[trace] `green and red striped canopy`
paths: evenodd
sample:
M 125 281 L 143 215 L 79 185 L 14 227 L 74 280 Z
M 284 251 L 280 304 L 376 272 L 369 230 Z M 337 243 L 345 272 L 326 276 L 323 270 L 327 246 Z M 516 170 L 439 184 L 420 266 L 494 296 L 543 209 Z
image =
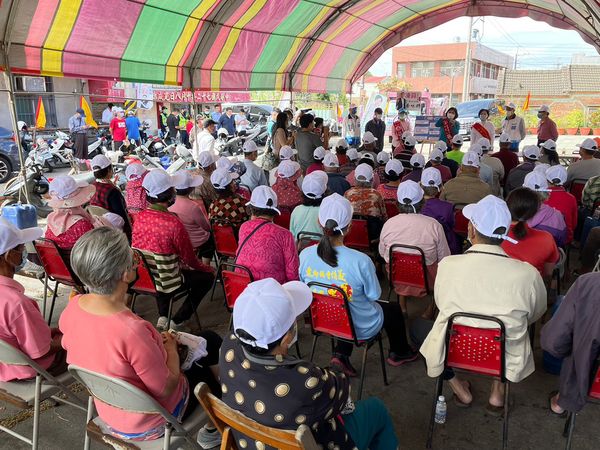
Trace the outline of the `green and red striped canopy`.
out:
M 595 0 L 519 0 L 507 1 L 468 0 L 131 0 L 3 0 L 0 7 L 0 30 L 4 43 L 9 43 L 9 63 L 14 72 L 73 77 L 146 82 L 160 84 L 191 86 L 204 90 L 286 90 L 316 92 L 345 92 L 377 59 L 384 51 L 409 36 L 463 15 L 479 16 L 530 17 L 558 27 L 576 29 L 586 41 L 600 49 L 600 8 Z

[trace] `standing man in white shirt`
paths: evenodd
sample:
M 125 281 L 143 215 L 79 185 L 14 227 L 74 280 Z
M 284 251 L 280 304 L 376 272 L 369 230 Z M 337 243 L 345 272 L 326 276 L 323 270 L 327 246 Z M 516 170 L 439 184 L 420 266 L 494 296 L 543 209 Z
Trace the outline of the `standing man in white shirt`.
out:
M 103 110 L 102 115 L 102 120 L 101 118 L 102 123 L 106 124 L 110 124 L 110 123 L 114 117 L 113 110 L 114 105 L 112 103 L 108 103 L 106 108 Z
M 357 104 L 352 103 L 349 108 L 349 113 L 344 121 L 343 136 L 346 140 L 350 147 L 357 148 L 361 143 L 361 128 L 360 119 L 357 113 Z
M 209 151 L 211 154 L 216 155 L 214 148 L 215 140 L 213 134 L 216 128 L 216 122 L 211 119 L 205 119 L 203 123 L 203 127 L 202 131 L 197 134 L 197 136 L 193 135 L 192 146 L 192 153 L 194 160 L 198 161 L 199 154 L 205 151 Z
M 502 124 L 502 132 L 507 133 L 511 140 L 511 151 L 518 152 L 520 142 L 525 138 L 526 134 L 525 124 L 523 118 L 516 115 L 515 111 L 516 107 L 514 103 L 508 103 L 505 107 L 507 114 Z
M 247 140 L 243 146 L 243 150 L 245 158 L 244 163 L 246 167 L 246 172 L 240 179 L 241 184 L 245 185 L 252 191 L 258 186 L 268 186 L 268 181 L 264 170 L 254 163 L 258 156 L 258 149 L 256 143 L 251 140 Z
M 480 109 L 478 116 L 480 120 L 472 126 L 470 135 L 471 137 L 471 145 L 478 143 L 481 139 L 486 139 L 489 145 L 493 148 L 494 141 L 495 135 L 495 128 L 492 122 L 489 121 L 489 109 Z

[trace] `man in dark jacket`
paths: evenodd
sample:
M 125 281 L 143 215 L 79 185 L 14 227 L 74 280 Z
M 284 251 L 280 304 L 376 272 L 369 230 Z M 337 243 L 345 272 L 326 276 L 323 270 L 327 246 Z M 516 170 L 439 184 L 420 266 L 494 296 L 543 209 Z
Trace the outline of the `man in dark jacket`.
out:
M 580 411 L 586 403 L 589 389 L 591 384 L 595 362 L 600 355 L 600 298 L 600 273 L 590 273 L 579 277 L 570 289 L 554 316 L 543 328 L 541 334 L 541 347 L 557 358 L 564 358 L 562 363 L 559 393 L 551 398 L 550 407 L 555 414 L 562 414 L 566 411 L 576 413 Z
M 295 143 L 298 154 L 298 160 L 304 172 L 314 161 L 313 156 L 314 150 L 318 147 L 323 145 L 319 136 L 314 133 L 314 116 L 311 114 L 304 114 L 300 117 L 299 121 L 301 129 L 297 131 Z
M 345 175 L 340 172 L 338 156 L 330 152 L 327 152 L 324 158 L 323 163 L 324 170 L 327 174 L 328 178 L 328 189 L 332 192 L 337 193 L 342 196 L 352 187 L 346 179 Z
M 370 120 L 366 124 L 365 131 L 370 131 L 377 140 L 375 145 L 377 154 L 383 150 L 384 142 L 384 138 L 386 127 L 385 123 L 382 119 L 383 112 L 381 108 L 376 108 L 374 112 L 374 118 Z
M 168 143 L 173 143 L 177 137 L 177 133 L 179 129 L 179 116 L 180 112 L 178 108 L 174 108 L 171 114 L 167 117 L 168 139 Z
M 233 114 L 233 110 L 231 107 L 227 107 L 225 113 L 220 116 L 218 123 L 220 128 L 225 128 L 228 132 L 230 136 L 234 136 L 236 132 L 235 119 Z

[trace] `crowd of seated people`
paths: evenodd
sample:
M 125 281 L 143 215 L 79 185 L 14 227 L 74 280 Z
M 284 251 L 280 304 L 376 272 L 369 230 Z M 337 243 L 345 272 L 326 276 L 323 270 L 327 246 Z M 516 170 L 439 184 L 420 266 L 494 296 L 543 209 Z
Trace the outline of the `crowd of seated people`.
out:
M 403 134 L 397 153 L 377 152 L 377 138 L 365 132 L 359 152 L 341 138 L 330 151 L 314 129 L 314 118 L 307 114 L 301 121 L 302 140 L 302 162 L 296 162 L 293 134 L 285 132 L 276 153 L 277 166 L 266 171 L 257 163 L 258 151 L 252 140 L 244 143 L 244 161 L 219 160 L 211 152 L 200 152 L 196 166 L 171 174 L 134 163 L 127 168 L 125 197 L 112 181 L 112 165 L 98 157 L 92 164 L 96 181 L 92 186 L 61 175 L 50 183 L 51 212 L 45 233 L 39 228 L 20 230 L 0 218 L 0 339 L 14 345 L 52 373 L 62 373 L 70 363 L 126 381 L 149 394 L 181 421 L 199 407 L 192 390 L 201 381 L 229 406 L 264 425 L 287 430 L 308 424 L 318 444 L 326 448 L 394 449 L 399 446 L 392 419 L 381 399 L 371 398 L 353 403 L 349 386 L 358 374 L 351 361 L 354 344 L 337 339 L 327 369 L 289 353 L 297 338 L 297 322 L 310 306 L 313 293 L 332 295 L 336 292 L 307 284 L 315 282 L 340 288 L 349 301 L 349 311 L 358 340 L 368 340 L 385 332 L 388 365 L 398 368 L 423 357 L 429 376 L 448 380 L 456 404 L 466 408 L 474 401 L 470 383 L 445 366 L 446 325 L 452 313 L 469 312 L 500 318 L 506 329 L 506 379 L 520 383 L 535 371 L 532 344 L 526 330 L 546 313 L 554 273 L 561 254 L 579 241 L 582 262 L 579 277 L 550 321 L 541 329 L 542 347 L 563 362 L 559 390 L 550 397 L 549 409 L 559 415 L 583 409 L 594 360 L 599 354 L 600 274 L 592 272 L 600 249 L 600 222 L 590 222 L 600 199 L 600 168 L 594 172 L 596 146 L 585 140 L 581 145 L 582 160 L 571 168 L 541 163 L 541 149 L 525 146 L 521 164 L 506 135 L 501 135 L 499 153 L 483 138 L 466 153 L 456 135 L 436 144 L 426 159 L 410 132 Z M 233 309 L 233 328 L 222 337 L 210 330 L 195 331 L 202 352 L 181 354 L 176 333 L 194 331 L 196 311 L 216 279 L 214 222 L 230 223 L 238 243 L 234 263 L 248 269 L 254 279 L 238 298 Z M 72 297 L 54 329 L 47 326 L 37 305 L 14 278 L 24 262 L 24 244 L 44 236 L 55 243 L 86 290 Z M 95 399 L 97 411 L 115 437 L 135 441 L 156 439 L 164 435 L 165 423 L 159 416 L 123 411 Z M 155 325 L 132 313 L 127 299 L 140 263 L 164 267 L 152 273 L 161 288 L 157 297 L 158 320 Z M 394 250 L 423 257 L 426 284 L 419 286 L 388 279 Z M 366 218 L 372 251 L 367 254 L 344 245 L 356 218 Z M 488 414 L 503 414 L 506 385 L 494 378 L 487 401 Z M 198 431 L 197 442 L 206 449 L 219 445 L 221 436 L 210 420 Z M 0 364 L 0 381 L 29 379 L 36 375 L 30 368 Z M 187 294 L 170 313 L 171 282 Z M 581 203 L 568 191 L 571 183 L 584 179 Z M 411 299 L 428 297 L 427 307 L 411 315 Z M 299 249 L 297 239 L 303 233 L 311 233 L 316 243 Z M 249 437 L 233 432 L 239 448 L 255 445 Z M 389 286 L 398 299 L 382 301 L 382 286 Z M 456 216 L 467 222 L 464 237 L 456 233 Z M 277 223 L 283 213 L 290 214 L 289 229 Z

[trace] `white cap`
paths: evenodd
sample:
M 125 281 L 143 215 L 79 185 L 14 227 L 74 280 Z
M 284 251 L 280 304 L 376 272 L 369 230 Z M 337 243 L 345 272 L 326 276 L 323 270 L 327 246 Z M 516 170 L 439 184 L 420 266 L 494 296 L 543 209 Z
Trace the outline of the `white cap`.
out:
M 431 161 L 440 162 L 444 159 L 444 154 L 442 150 L 438 148 L 434 148 L 431 152 L 429 156 L 429 160 Z
M 532 171 L 525 176 L 523 186 L 528 188 L 537 192 L 549 192 L 548 183 L 545 174 L 536 171 Z
M 174 185 L 175 188 L 181 190 L 187 189 L 192 187 L 194 188 L 200 186 L 204 181 L 202 176 L 198 175 L 193 175 L 189 170 L 183 169 L 178 171 L 172 176 Z
M 518 242 L 507 236 L 511 223 L 511 214 L 505 201 L 491 194 L 485 197 L 477 203 L 467 205 L 463 208 L 462 212 L 465 217 L 469 219 L 475 229 L 481 234 L 488 237 L 506 240 L 513 243 Z M 505 228 L 504 233 L 496 233 L 497 228 Z
M 416 153 L 411 156 L 410 161 L 410 165 L 415 168 L 423 168 L 425 165 L 425 157 L 420 153 Z
M 463 155 L 462 161 L 462 165 L 465 166 L 469 166 L 479 168 L 480 166 L 480 160 L 479 155 L 475 152 L 473 152 L 469 151 Z
M 230 159 L 224 156 L 221 156 L 216 162 L 216 168 L 219 169 L 224 169 L 228 170 L 232 167 L 233 163 Z
M 509 103 L 505 105 L 505 108 L 516 110 L 516 106 L 513 102 L 509 102 Z
M 369 144 L 373 143 L 378 140 L 377 139 L 370 131 L 366 131 L 363 136 L 363 141 L 365 144 Z
M 546 163 L 541 163 L 537 162 L 534 168 L 534 172 L 535 171 L 545 174 L 547 170 L 551 167 L 551 165 Z
M 245 344 L 260 348 L 267 349 L 269 345 L 281 339 L 292 327 L 296 321 L 297 317 L 306 311 L 312 302 L 312 292 L 307 285 L 299 281 L 292 281 L 282 285 L 272 278 L 268 278 L 250 283 L 238 297 L 233 310 L 233 329 L 238 339 Z M 254 338 L 254 340 L 248 340 L 237 335 L 237 330 L 242 330 Z
M 250 201 L 246 204 L 253 206 L 257 208 L 265 209 L 269 209 L 274 211 L 280 214 L 279 208 L 277 210 L 277 205 L 278 201 L 276 193 L 270 187 L 266 186 L 257 186 L 252 192 Z
M 321 161 L 324 159 L 326 152 L 326 150 L 321 146 L 320 146 L 316 148 L 313 153 L 313 159 L 318 160 L 316 161 Z
M 341 147 L 347 149 L 349 148 L 348 143 L 345 138 L 339 138 L 336 143 L 336 148 Z
M 147 174 L 142 183 L 143 188 L 147 191 L 148 196 L 155 198 L 160 194 L 168 190 L 174 186 L 174 181 L 172 177 L 164 170 L 160 169 L 153 169 Z
M 463 144 L 463 136 L 459 134 L 457 134 L 453 136 L 452 141 L 453 144 L 462 146 Z
M 410 130 L 407 130 L 403 132 L 401 136 L 401 140 L 403 140 L 407 137 L 413 134 L 411 132 Z
M 313 199 L 317 199 L 322 198 L 327 189 L 327 185 L 328 177 L 324 172 L 320 171 L 319 171 L 312 172 L 305 177 L 302 182 L 302 190 L 305 196 Z M 320 172 L 326 176 L 324 178 L 321 174 L 317 174 L 317 172 Z
M 539 147 L 536 146 L 538 145 L 528 145 L 523 148 L 523 156 L 526 158 L 533 160 L 538 160 L 540 156 L 540 151 Z
M 469 147 L 469 151 L 472 152 L 477 153 L 480 157 L 483 155 L 483 151 L 479 142 L 476 142 Z
M 214 154 L 212 152 L 208 151 L 204 151 L 199 153 L 198 158 L 198 163 L 200 167 L 204 169 L 207 168 L 216 162 L 216 158 Z
M 545 174 L 548 181 L 556 185 L 563 185 L 567 180 L 567 172 L 566 168 L 561 165 L 552 166 L 546 170 Z
M 370 152 L 365 151 L 363 152 L 359 152 L 359 159 L 368 159 L 371 161 L 375 162 L 375 156 Z
M 499 137 L 499 142 L 502 143 L 508 143 L 512 142 L 510 136 L 505 132 L 503 132 Z
M 224 134 L 228 136 L 229 134 L 228 130 L 224 128 L 219 128 L 217 131 L 217 136 L 222 135 L 220 134 Z
M 243 152 L 246 153 L 252 153 L 258 151 L 258 148 L 256 144 L 253 140 L 246 140 L 244 144 L 243 145 Z
M 291 147 L 287 145 L 286 145 L 280 148 L 279 156 L 280 160 L 288 160 L 292 158 L 297 152 Z
M 439 149 L 442 153 L 445 153 L 447 151 L 448 147 L 445 141 L 440 141 L 437 141 L 434 147 L 434 151 L 435 149 Z
M 478 140 L 477 143 L 483 152 L 492 150 L 492 148 L 491 144 L 489 140 L 485 138 L 482 138 Z
M 301 169 L 300 164 L 294 161 L 288 160 L 282 160 L 279 165 L 277 169 L 277 176 L 281 178 L 289 178 L 293 176 Z
M 430 167 L 425 169 L 424 169 L 421 175 L 421 185 L 425 187 L 436 187 L 439 191 L 442 185 L 442 179 L 440 171 L 434 167 Z
M 238 174 L 234 172 L 230 172 L 226 169 L 222 168 L 221 169 L 217 169 L 211 174 L 210 179 L 211 183 L 215 188 L 219 190 L 223 190 L 227 188 L 233 180 L 238 178 Z
M 20 230 L 13 224 L 4 218 L 0 218 L 0 255 L 4 255 L 8 251 L 22 244 L 28 243 L 40 238 L 43 234 L 43 230 L 38 227 L 33 227 Z
M 370 182 L 373 180 L 374 172 L 372 167 L 369 164 L 363 163 L 357 166 L 355 170 L 355 177 L 356 181 L 365 182 Z
M 577 147 L 581 148 L 581 149 L 597 151 L 598 150 L 598 146 L 595 140 L 591 138 L 586 138 L 582 143 L 577 145 Z
M 543 149 L 552 151 L 556 152 L 557 148 L 557 145 L 555 141 L 551 139 L 549 139 L 542 143 L 541 146 Z
M 132 163 L 127 166 L 127 167 L 125 171 L 125 175 L 127 180 L 129 181 L 134 180 L 141 178 L 143 174 L 147 172 L 147 169 L 140 163 Z
M 377 162 L 381 165 L 385 165 L 390 159 L 390 153 L 383 151 L 382 151 L 378 153 L 376 157 Z
M 410 206 L 415 210 L 414 205 L 419 203 L 424 197 L 424 192 L 421 186 L 416 182 L 411 180 L 407 180 L 399 184 L 397 192 L 397 197 L 400 204 Z
M 94 157 L 91 161 L 91 166 L 93 170 L 99 170 L 104 169 L 110 166 L 112 163 L 109 158 L 102 154 L 99 154 Z
M 415 137 L 411 134 L 410 134 L 406 136 L 406 137 L 402 139 L 405 146 L 414 147 L 416 146 L 417 142 Z
M 403 173 L 404 169 L 404 168 L 400 160 L 396 159 L 392 159 L 386 163 L 385 168 L 385 173 L 389 175 L 392 171 L 398 176 L 399 176 Z
M 538 112 L 543 112 L 550 113 L 550 108 L 546 105 L 542 105 L 538 110 Z
M 351 161 L 355 161 L 359 159 L 359 155 L 357 150 L 354 148 L 349 148 L 346 153 L 346 155 Z
M 330 152 L 325 155 L 323 162 L 324 167 L 331 167 L 329 168 L 335 167 L 339 167 L 339 161 L 337 155 L 334 154 Z
M 102 217 L 106 223 L 107 222 L 113 227 L 120 230 L 124 230 L 123 229 L 125 222 L 123 218 L 119 215 L 111 212 L 109 212 L 102 215 Z
M 333 230 L 342 232 L 343 229 L 347 227 L 351 223 L 353 215 L 353 208 L 351 202 L 337 193 L 334 193 L 324 198 L 320 206 L 318 218 L 321 226 L 325 227 L 327 220 L 333 220 L 337 223 L 337 227 Z

